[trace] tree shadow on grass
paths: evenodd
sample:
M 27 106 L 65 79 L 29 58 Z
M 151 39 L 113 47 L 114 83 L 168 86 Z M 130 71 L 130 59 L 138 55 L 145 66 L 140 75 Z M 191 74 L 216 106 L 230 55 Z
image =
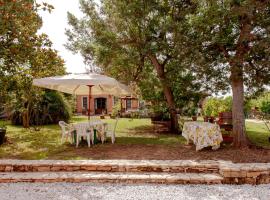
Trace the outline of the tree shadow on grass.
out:
M 127 132 L 124 132 L 130 135 L 137 136 L 145 136 L 147 137 L 152 136 L 159 137 L 164 135 L 169 136 L 179 136 L 179 135 L 171 133 L 167 128 L 162 126 L 148 125 L 142 125 L 144 126 L 140 126 L 132 128 L 127 129 Z
M 116 144 L 122 144 L 126 145 L 130 144 L 147 145 L 180 145 L 185 143 L 185 139 L 183 137 L 179 136 L 161 136 L 157 137 L 147 137 L 117 137 L 116 140 Z
M 8 158 L 31 159 L 46 159 L 49 155 L 65 151 L 70 147 L 66 145 L 61 145 L 60 140 L 61 133 L 57 127 L 58 126 L 47 126 L 49 127 L 43 128 L 39 131 L 31 131 L 28 129 L 21 129 L 20 131 L 12 130 L 8 131 L 7 135 L 9 143 L 3 145 L 0 150 L 0 158 Z
M 116 147 L 116 149 L 126 145 L 139 145 L 164 145 L 168 146 L 181 145 L 186 141 L 179 135 L 168 134 L 158 133 L 154 132 L 154 127 L 151 125 L 145 125 L 139 126 L 132 128 L 126 128 L 119 132 L 119 134 L 116 133 L 116 143 L 112 145 L 110 139 L 104 144 L 98 144 L 93 146 L 89 149 L 85 143 L 81 143 L 78 149 L 73 145 L 67 142 L 68 143 L 61 144 L 61 131 L 58 125 L 48 125 L 46 126 L 42 126 L 40 130 L 36 131 L 15 126 L 9 126 L 7 136 L 10 142 L 5 144 L 1 146 L 0 151 L 0 158 L 4 159 L 8 158 L 17 159 L 49 159 L 53 158 L 62 159 L 78 159 L 82 158 L 80 154 L 77 154 L 81 151 L 83 154 L 81 155 L 86 155 L 94 149 L 104 150 L 104 149 L 108 148 L 114 151 Z

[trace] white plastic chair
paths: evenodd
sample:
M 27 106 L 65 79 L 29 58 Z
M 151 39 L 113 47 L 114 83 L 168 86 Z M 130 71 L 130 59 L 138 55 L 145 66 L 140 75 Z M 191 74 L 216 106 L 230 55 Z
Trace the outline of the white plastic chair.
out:
M 115 133 L 117 125 L 119 119 L 117 117 L 116 120 L 114 124 L 108 124 L 107 127 L 106 133 L 106 137 L 111 137 L 111 141 L 113 145 L 115 141 Z
M 92 134 L 92 129 L 89 130 L 89 129 L 89 125 L 86 123 L 81 123 L 79 124 L 74 125 L 76 130 L 77 137 L 76 138 L 76 147 L 78 147 L 79 143 L 79 139 L 82 137 L 86 137 L 88 145 L 89 148 L 91 145 L 90 139 Z M 91 132 L 87 132 L 88 130 Z
M 105 124 L 103 123 L 101 124 L 100 124 L 95 127 L 97 131 L 99 137 L 102 143 L 103 144 L 106 139 L 107 124 L 106 122 Z
M 60 126 L 62 131 L 61 144 L 63 144 L 63 141 L 66 137 L 66 140 L 70 137 L 73 144 L 73 133 L 72 133 L 74 129 L 73 130 L 72 126 L 63 121 L 59 121 L 59 126 Z

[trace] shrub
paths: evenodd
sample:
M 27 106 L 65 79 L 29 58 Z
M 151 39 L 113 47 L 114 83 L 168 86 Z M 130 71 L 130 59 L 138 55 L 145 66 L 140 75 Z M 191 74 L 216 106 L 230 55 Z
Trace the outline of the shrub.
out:
M 119 99 L 114 105 L 112 109 L 111 117 L 112 115 L 112 117 L 116 117 L 120 114 L 118 113 L 121 112 L 121 102 Z
M 262 101 L 261 106 L 260 108 L 262 112 L 266 114 L 270 114 L 270 101 Z
M 270 114 L 270 92 L 266 93 L 265 93 L 257 99 L 258 103 L 259 104 L 257 104 L 261 111 L 262 112 L 265 114 Z
M 259 108 L 260 111 L 264 114 L 270 114 L 270 92 L 266 92 L 262 94 L 256 98 L 252 99 L 248 102 L 250 109 L 251 111 L 251 108 L 255 108 L 255 107 Z
M 38 125 L 51 124 L 55 124 L 62 120 L 65 121 L 69 121 L 72 115 L 71 108 L 68 102 L 64 96 L 60 93 L 55 91 L 45 91 L 41 96 L 41 97 L 34 102 L 33 101 L 29 110 L 30 125 Z M 22 125 L 23 123 L 22 114 L 25 110 L 26 109 L 22 108 L 20 102 L 16 102 L 16 99 L 14 99 L 10 106 L 13 107 L 12 111 L 10 116 L 12 124 L 17 125 Z
M 64 121 L 68 121 L 71 117 L 72 113 L 71 111 L 71 107 L 66 98 L 61 93 L 53 91 L 48 91 L 47 93 L 46 91 L 41 102 L 40 103 L 41 111 L 43 111 L 39 113 L 42 124 L 48 124 L 53 123 L 53 124 L 57 123 L 62 120 Z
M 227 112 L 232 110 L 232 97 L 220 98 L 212 97 L 207 99 L 203 106 L 203 111 L 205 116 L 211 116 L 216 117 L 221 112 Z
M 151 118 L 155 121 L 165 121 L 170 120 L 170 115 L 168 107 L 165 105 L 159 104 L 161 105 L 156 105 L 152 106 L 152 111 Z

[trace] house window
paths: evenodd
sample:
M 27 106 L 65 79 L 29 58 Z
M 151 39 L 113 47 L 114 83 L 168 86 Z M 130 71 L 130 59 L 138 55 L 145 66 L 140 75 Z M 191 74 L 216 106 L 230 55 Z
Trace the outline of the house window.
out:
M 131 99 L 127 99 L 126 102 L 126 109 L 131 109 L 131 105 L 132 103 Z
M 88 109 L 88 97 L 83 97 L 82 102 L 82 108 L 84 109 Z

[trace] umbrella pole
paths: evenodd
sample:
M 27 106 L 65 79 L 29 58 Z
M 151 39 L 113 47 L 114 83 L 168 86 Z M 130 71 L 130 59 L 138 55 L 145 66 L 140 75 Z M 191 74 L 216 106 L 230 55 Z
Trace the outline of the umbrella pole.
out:
M 93 85 L 88 85 L 89 89 L 89 93 L 88 102 L 88 107 L 89 105 L 88 110 L 88 120 L 90 120 L 90 115 L 91 107 L 90 109 L 91 105 L 91 89 Z
M 91 107 L 90 109 L 91 105 L 90 102 L 91 104 L 91 90 L 93 86 L 94 85 L 88 85 L 89 89 L 89 99 L 88 97 L 89 101 L 88 118 L 88 121 L 90 121 L 90 115 Z M 94 128 L 94 141 L 93 141 L 95 145 L 97 142 L 96 131 Z

